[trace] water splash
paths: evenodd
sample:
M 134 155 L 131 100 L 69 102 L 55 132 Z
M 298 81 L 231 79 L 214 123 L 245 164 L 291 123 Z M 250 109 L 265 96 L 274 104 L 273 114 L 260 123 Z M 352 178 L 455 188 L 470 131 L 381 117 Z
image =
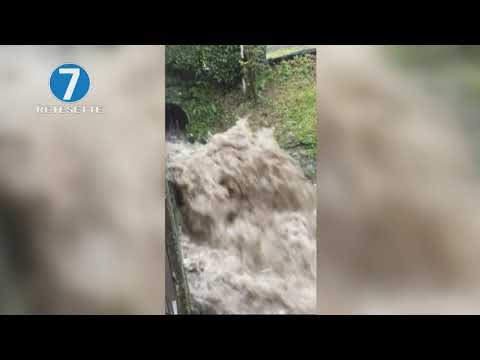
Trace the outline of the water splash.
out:
M 247 120 L 241 119 L 234 127 L 223 133 L 213 136 L 206 145 L 179 143 L 168 143 L 168 165 L 180 196 L 179 202 L 185 223 L 182 243 L 191 294 L 202 312 L 243 314 L 248 313 L 314 313 L 316 304 L 315 295 L 316 270 L 315 205 L 314 187 L 305 177 L 301 169 L 276 143 L 270 129 L 262 129 L 254 134 L 249 127 Z

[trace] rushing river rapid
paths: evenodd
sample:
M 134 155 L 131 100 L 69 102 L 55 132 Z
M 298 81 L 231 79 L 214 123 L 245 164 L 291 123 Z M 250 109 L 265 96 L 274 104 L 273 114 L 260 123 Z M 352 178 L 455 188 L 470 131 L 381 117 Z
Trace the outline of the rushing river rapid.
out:
M 167 163 L 179 195 L 179 207 L 183 216 L 184 227 L 181 240 L 185 266 L 190 289 L 197 311 L 204 313 L 239 314 L 285 314 L 314 313 L 316 305 L 316 218 L 315 189 L 296 162 L 277 145 L 269 128 L 254 132 L 249 128 L 247 120 L 241 119 L 229 131 L 212 136 L 207 144 L 192 144 L 176 141 L 167 142 L 168 159 Z

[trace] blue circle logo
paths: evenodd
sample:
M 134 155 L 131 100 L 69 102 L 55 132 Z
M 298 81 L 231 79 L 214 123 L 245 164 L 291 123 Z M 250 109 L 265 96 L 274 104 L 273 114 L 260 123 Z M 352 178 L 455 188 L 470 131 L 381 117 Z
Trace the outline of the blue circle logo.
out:
M 59 100 L 65 102 L 75 102 L 81 100 L 88 92 L 90 85 L 90 80 L 88 74 L 81 66 L 74 64 L 63 64 L 55 69 L 52 73 L 50 79 L 50 88 L 54 96 Z

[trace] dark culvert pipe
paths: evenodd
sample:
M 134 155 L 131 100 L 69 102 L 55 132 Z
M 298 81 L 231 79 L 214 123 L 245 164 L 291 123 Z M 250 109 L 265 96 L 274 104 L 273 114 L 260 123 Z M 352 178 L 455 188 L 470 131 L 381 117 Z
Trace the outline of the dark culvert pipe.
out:
M 188 117 L 186 113 L 179 105 L 171 103 L 166 103 L 166 108 L 165 106 L 166 114 L 165 119 L 167 139 L 174 137 L 184 137 L 187 124 L 188 124 Z

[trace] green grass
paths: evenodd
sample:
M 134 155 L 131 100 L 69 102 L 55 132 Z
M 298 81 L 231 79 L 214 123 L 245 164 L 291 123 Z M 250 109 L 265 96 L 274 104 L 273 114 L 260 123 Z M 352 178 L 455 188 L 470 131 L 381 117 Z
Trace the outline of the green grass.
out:
M 273 117 L 278 120 L 274 123 L 275 129 L 275 135 L 280 145 L 287 149 L 297 148 L 302 150 L 307 157 L 315 158 L 317 142 L 316 137 L 316 99 L 315 76 L 315 67 L 313 57 L 300 57 L 289 61 L 285 61 L 273 69 L 269 85 L 272 89 L 269 107 Z

